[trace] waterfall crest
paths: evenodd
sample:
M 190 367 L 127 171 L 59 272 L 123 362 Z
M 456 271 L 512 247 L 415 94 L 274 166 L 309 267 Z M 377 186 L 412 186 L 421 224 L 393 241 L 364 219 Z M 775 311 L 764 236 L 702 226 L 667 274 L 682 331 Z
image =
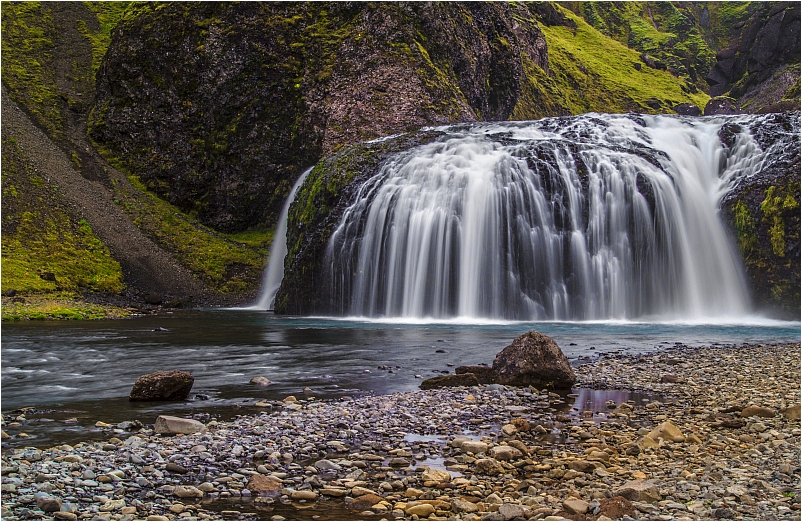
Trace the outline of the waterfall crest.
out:
M 249 309 L 262 310 L 273 310 L 276 296 L 284 276 L 284 263 L 287 252 L 287 224 L 289 209 L 294 200 L 296 195 L 312 168 L 309 168 L 300 175 L 291 190 L 281 212 L 269 253 L 268 264 L 264 273 L 262 286 L 258 299 Z
M 725 148 L 717 136 L 725 119 L 593 114 L 528 122 L 463 125 L 440 128 L 447 135 L 439 141 L 393 156 L 357 193 L 331 237 L 327 253 L 332 311 L 344 315 L 441 318 L 468 317 L 532 320 L 583 320 L 648 318 L 671 319 L 744 316 L 751 310 L 739 256 L 718 217 L 718 204 L 729 183 L 760 162 L 744 159 L 756 152 L 747 130 L 741 132 L 739 147 Z

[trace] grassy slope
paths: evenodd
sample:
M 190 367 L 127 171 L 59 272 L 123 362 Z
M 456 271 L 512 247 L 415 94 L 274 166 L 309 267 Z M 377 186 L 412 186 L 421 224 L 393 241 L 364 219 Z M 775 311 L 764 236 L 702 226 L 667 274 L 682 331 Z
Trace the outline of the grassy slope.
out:
M 2 314 L 3 321 L 36 318 L 86 318 L 125 316 L 126 311 L 112 307 L 104 307 L 78 302 L 85 293 L 119 293 L 123 288 L 122 270 L 105 246 L 94 234 L 89 224 L 72 209 L 64 204 L 57 187 L 46 180 L 32 167 L 25 153 L 11 136 L 4 135 L 2 141 L 2 288 L 4 292 Z
M 578 114 L 588 112 L 604 112 L 619 113 L 633 111 L 652 113 L 669 112 L 679 103 L 691 103 L 703 108 L 710 97 L 705 94 L 686 92 L 683 82 L 667 72 L 650 68 L 642 64 L 639 53 L 602 34 L 573 13 L 558 7 L 577 24 L 576 30 L 562 26 L 541 26 L 548 42 L 550 70 L 548 74 L 530 61 L 526 65 L 528 86 L 513 113 L 512 119 L 524 119 L 528 116 L 540 117 L 557 114 Z M 657 109 L 646 104 L 656 99 L 662 105 Z M 636 64 L 641 64 L 640 70 L 636 70 Z
M 12 303 L 12 298 L 3 298 L 3 319 L 28 318 L 89 318 L 121 315 L 119 309 L 77 302 L 82 291 L 118 293 L 124 289 L 119 264 L 108 256 L 108 251 L 85 225 L 72 230 L 81 219 L 76 213 L 50 215 L 51 207 L 62 208 L 64 202 L 55 188 L 45 197 L 35 192 L 37 186 L 19 179 L 9 168 L 20 169 L 25 162 L 18 147 L 3 138 L 3 219 L 21 224 L 16 233 L 7 234 L 4 220 L 2 282 L 2 291 L 15 290 L 24 295 L 25 303 Z M 210 287 L 225 293 L 242 293 L 257 288 L 272 235 L 272 230 L 255 230 L 229 235 L 219 234 L 203 226 L 146 190 L 137 178 L 131 177 L 131 186 L 115 185 L 118 201 L 138 227 L 197 275 Z M 50 7 L 37 2 L 2 3 L 2 79 L 10 94 L 55 141 L 63 143 L 67 134 L 64 115 L 72 95 L 60 91 L 54 71 L 54 54 L 59 36 Z M 78 31 L 91 43 L 92 76 L 96 72 L 110 41 L 110 34 L 115 25 L 138 5 L 131 2 L 84 2 L 94 19 L 78 20 Z M 89 273 L 116 280 L 116 284 L 94 282 L 86 278 Z M 40 279 L 39 271 L 55 273 L 58 284 Z M 13 204 L 13 194 L 26 201 L 26 207 Z M 75 166 L 80 169 L 80 163 L 74 154 Z M 25 240 L 25 233 L 36 241 Z M 95 253 L 103 251 L 107 259 Z

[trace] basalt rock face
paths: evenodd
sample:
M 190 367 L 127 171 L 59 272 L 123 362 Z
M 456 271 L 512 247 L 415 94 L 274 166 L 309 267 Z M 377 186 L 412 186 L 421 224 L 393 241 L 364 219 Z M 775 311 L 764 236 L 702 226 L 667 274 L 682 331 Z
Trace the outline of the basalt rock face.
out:
M 716 96 L 725 94 L 738 100 L 742 110 L 749 113 L 774 112 L 799 109 L 800 47 L 800 4 L 796 2 L 753 3 L 750 7 L 753 11 L 745 24 L 735 30 L 728 47 L 717 52 L 716 61 L 705 80 L 711 85 L 710 94 Z
M 89 123 L 89 136 L 115 156 L 149 188 L 185 211 L 195 212 L 203 223 L 224 231 L 240 230 L 255 224 L 274 222 L 293 181 L 304 168 L 345 145 L 430 124 L 466 121 L 507 119 L 516 105 L 523 77 L 522 58 L 548 69 L 546 43 L 528 7 L 494 3 L 399 4 L 395 3 L 269 3 L 188 3 L 148 4 L 118 26 L 98 76 L 96 101 Z
M 764 162 L 756 175 L 736 181 L 734 187 L 724 197 L 721 204 L 721 216 L 733 232 L 743 260 L 754 303 L 759 309 L 796 320 L 800 318 L 800 193 L 800 112 L 772 114 L 754 120 L 749 129 L 760 148 L 766 152 Z M 738 127 L 730 124 L 723 127 L 719 135 L 725 146 L 735 146 Z

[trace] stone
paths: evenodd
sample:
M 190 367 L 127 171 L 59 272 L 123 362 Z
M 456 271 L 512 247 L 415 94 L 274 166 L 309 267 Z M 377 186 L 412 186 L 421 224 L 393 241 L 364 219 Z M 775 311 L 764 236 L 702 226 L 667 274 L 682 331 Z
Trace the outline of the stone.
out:
M 447 375 L 426 379 L 419 385 L 420 389 L 425 390 L 447 387 L 478 386 L 479 383 L 475 375 L 471 373 L 464 373 L 466 374 L 454 375 Z
M 510 520 L 523 519 L 527 517 L 527 511 L 522 505 L 505 502 L 498 509 L 498 513 L 502 516 L 504 520 Z
M 351 490 L 351 495 L 355 497 L 366 495 L 377 495 L 377 493 L 373 490 L 359 486 L 354 486 Z
M 782 411 L 782 415 L 785 419 L 792 420 L 800 420 L 800 404 L 796 404 L 787 407 Z
M 347 490 L 343 488 L 331 487 L 326 487 L 319 490 L 319 494 L 334 497 L 344 497 L 347 492 Z
M 702 110 L 695 105 L 686 103 L 682 103 L 675 106 L 674 110 L 678 115 L 689 116 L 702 116 Z
M 256 385 L 263 386 L 267 386 L 273 384 L 273 382 L 263 376 L 256 376 L 258 377 L 253 377 L 249 382 Z
M 516 418 L 511 420 L 509 424 L 514 425 L 518 432 L 523 433 L 529 432 L 531 430 L 531 426 L 529 422 L 525 419 L 521 418 Z
M 583 500 L 579 499 L 572 498 L 563 502 L 562 506 L 564 510 L 570 514 L 586 514 L 589 508 L 589 503 Z
M 416 498 L 421 496 L 424 495 L 424 491 L 414 488 L 407 488 L 404 494 L 407 498 Z
M 166 466 L 165 465 L 165 470 L 172 473 L 185 474 L 189 471 L 184 467 L 180 465 L 173 462 L 168 462 Z
M 202 433 L 206 431 L 204 424 L 196 420 L 164 415 L 159 415 L 154 424 L 154 431 L 158 434 L 174 435 L 179 433 L 184 434 Z
M 668 441 L 677 442 L 685 442 L 685 437 L 681 432 L 677 426 L 670 421 L 665 421 L 659 425 L 646 436 L 656 441 L 661 438 Z
M 67 512 L 61 511 L 60 511 L 53 513 L 53 515 L 56 520 L 77 520 L 78 516 L 74 513 Z
M 450 482 L 451 476 L 449 472 L 441 470 L 428 468 L 424 471 L 421 478 L 424 482 L 438 482 L 436 483 Z
M 740 114 L 743 112 L 739 107 L 735 99 L 724 96 L 718 96 L 720 97 L 715 97 L 709 100 L 706 105 L 704 111 L 704 116 L 719 115 L 725 115 Z
M 129 396 L 129 401 L 179 401 L 184 400 L 188 397 L 194 382 L 194 378 L 191 373 L 179 370 L 171 370 L 169 371 L 159 371 L 139 377 L 134 384 Z
M 477 512 L 479 508 L 475 503 L 460 498 L 452 499 L 451 504 L 452 511 L 456 513 L 472 513 Z
M 318 496 L 314 491 L 308 490 L 296 490 L 298 491 L 293 491 L 290 497 L 293 500 L 316 500 Z
M 577 471 L 584 473 L 592 473 L 596 468 L 596 464 L 587 460 L 574 460 L 566 463 L 567 467 L 572 470 Z
M 283 487 L 281 480 L 275 477 L 260 475 L 252 475 L 247 484 L 247 489 L 253 493 L 260 495 L 278 495 Z
M 504 473 L 504 469 L 500 462 L 493 458 L 486 458 L 482 459 L 479 459 L 474 462 L 475 469 L 477 473 L 482 474 L 494 476 L 499 475 Z
M 488 444 L 480 441 L 467 440 L 461 444 L 461 449 L 465 452 L 469 452 L 475 454 L 487 453 L 488 448 Z
M 429 504 L 419 504 L 409 507 L 404 510 L 407 515 L 416 515 L 419 517 L 427 517 L 435 512 L 435 508 Z
M 342 470 L 341 466 L 329 460 L 325 459 L 322 459 L 315 462 L 314 467 L 320 470 Z
M 498 377 L 493 369 L 487 366 L 480 366 L 460 366 L 455 368 L 455 374 L 459 375 L 471 373 L 475 375 L 479 384 L 493 384 L 497 382 Z
M 753 406 L 748 406 L 741 411 L 740 414 L 743 418 L 755 416 L 763 418 L 771 418 L 776 415 L 776 411 L 770 408 L 760 406 L 752 405 Z
M 283 399 L 282 402 L 288 403 L 292 403 L 297 402 L 297 398 L 296 397 L 291 395 L 292 396 L 288 396 Z
M 368 493 L 366 494 L 360 495 L 347 502 L 348 508 L 357 511 L 367 510 L 384 500 L 382 497 L 374 493 Z
M 508 346 L 497 355 L 492 366 L 498 376 L 498 380 L 501 384 L 519 386 L 534 386 L 538 388 L 570 389 L 577 379 L 567 359 L 558 346 L 551 338 L 534 331 L 531 331 L 518 337 Z
M 488 455 L 493 458 L 500 461 L 511 460 L 519 458 L 523 455 L 518 449 L 505 445 L 501 445 L 490 448 Z
M 203 492 L 197 488 L 193 486 L 189 485 L 179 485 L 174 487 L 172 494 L 180 498 L 199 498 L 203 497 Z
M 666 375 L 662 375 L 660 379 L 660 383 L 676 383 L 680 382 L 680 378 L 674 375 L 670 374 L 664 374 Z
M 603 516 L 613 520 L 620 520 L 625 516 L 632 518 L 635 513 L 635 509 L 631 502 L 625 498 L 620 496 L 616 496 L 609 498 L 604 498 L 599 501 L 599 517 Z
M 630 480 L 614 493 L 614 496 L 621 496 L 631 501 L 650 502 L 656 502 L 662 499 L 658 488 L 653 481 L 644 479 Z
M 57 512 L 61 511 L 62 503 L 61 499 L 60 499 L 47 495 L 36 496 L 36 503 L 37 507 L 43 511 L 48 513 Z

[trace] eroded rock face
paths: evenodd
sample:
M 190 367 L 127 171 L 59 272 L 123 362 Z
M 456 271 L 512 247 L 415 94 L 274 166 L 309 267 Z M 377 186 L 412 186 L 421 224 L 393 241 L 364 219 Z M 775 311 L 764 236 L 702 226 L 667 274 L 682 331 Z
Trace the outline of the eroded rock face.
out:
M 497 355 L 493 363 L 493 370 L 497 373 L 500 384 L 519 386 L 535 386 L 539 388 L 570 389 L 575 382 L 576 377 L 565 356 L 557 345 L 551 338 L 534 331 L 531 331 L 518 337 L 508 346 Z
M 527 59 L 547 71 L 546 42 L 528 6 L 499 3 L 232 3 L 222 2 L 202 4 L 167 4 L 157 10 L 148 6 L 119 26 L 98 75 L 96 103 L 89 124 L 90 136 L 118 156 L 149 188 L 184 210 L 197 212 L 200 221 L 219 230 L 232 231 L 275 220 L 295 178 L 320 157 L 346 145 L 431 124 L 508 118 L 517 102 L 524 76 L 522 60 Z
M 194 383 L 194 377 L 188 372 L 177 370 L 171 370 L 169 371 L 159 371 L 139 377 L 135 383 L 129 396 L 129 401 L 172 401 L 185 400 L 188 396 Z

